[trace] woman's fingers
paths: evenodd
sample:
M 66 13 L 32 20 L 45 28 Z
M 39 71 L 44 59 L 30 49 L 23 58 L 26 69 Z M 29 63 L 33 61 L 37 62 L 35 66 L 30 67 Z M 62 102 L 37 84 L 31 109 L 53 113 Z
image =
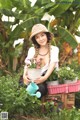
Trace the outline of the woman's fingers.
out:
M 29 78 L 27 78 L 29 77 L 25 75 L 23 76 L 24 82 L 25 84 L 29 84 L 31 82 Z

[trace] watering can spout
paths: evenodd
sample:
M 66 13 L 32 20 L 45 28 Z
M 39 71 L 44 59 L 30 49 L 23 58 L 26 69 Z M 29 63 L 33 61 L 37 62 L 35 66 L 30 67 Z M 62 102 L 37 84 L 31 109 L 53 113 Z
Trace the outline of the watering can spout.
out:
M 39 91 L 34 94 L 31 94 L 31 96 L 37 96 L 35 97 L 40 98 L 41 97 L 41 93 Z

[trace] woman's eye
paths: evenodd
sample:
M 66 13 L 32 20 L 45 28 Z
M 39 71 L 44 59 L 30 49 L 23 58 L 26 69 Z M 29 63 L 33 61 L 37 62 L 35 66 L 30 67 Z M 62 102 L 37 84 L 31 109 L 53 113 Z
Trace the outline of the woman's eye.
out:
M 44 36 L 44 34 L 41 35 Z
M 40 34 L 35 36 L 35 39 L 37 39 L 41 37 L 44 37 L 46 35 L 43 33 Z
M 40 37 L 36 36 L 35 39 L 38 39 Z

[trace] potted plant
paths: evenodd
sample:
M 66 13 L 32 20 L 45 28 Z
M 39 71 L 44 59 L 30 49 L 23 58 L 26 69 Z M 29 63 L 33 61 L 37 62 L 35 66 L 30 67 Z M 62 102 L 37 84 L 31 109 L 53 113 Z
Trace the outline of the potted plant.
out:
M 31 78 L 31 81 L 33 81 L 40 77 L 41 75 L 41 69 L 42 63 L 42 59 L 37 60 L 34 58 L 32 59 L 27 59 L 26 64 L 27 62 L 28 70 L 28 76 L 30 80 Z
M 62 83 L 72 83 L 77 81 L 77 75 L 74 70 L 74 69 L 71 68 L 66 66 L 62 66 L 64 67 L 60 67 L 58 72 L 59 82 Z
M 55 68 L 48 79 L 47 84 L 48 85 L 58 85 L 59 84 L 58 77 L 58 69 Z

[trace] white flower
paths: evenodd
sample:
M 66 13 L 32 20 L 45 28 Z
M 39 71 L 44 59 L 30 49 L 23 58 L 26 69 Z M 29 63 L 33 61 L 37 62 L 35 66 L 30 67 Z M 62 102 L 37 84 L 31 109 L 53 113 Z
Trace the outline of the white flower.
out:
M 11 9 L 13 10 L 11 11 L 15 12 L 17 8 L 15 7 Z
M 55 19 L 54 15 L 52 15 L 49 22 L 51 22 Z
M 12 32 L 18 25 L 17 23 L 16 25 L 11 25 L 10 27 Z
M 41 20 L 45 21 L 46 20 L 50 22 L 56 18 L 52 15 L 50 15 L 46 12 L 43 16 Z
M 43 15 L 43 16 L 41 20 L 45 21 L 45 20 L 49 21 L 51 17 L 47 12 Z
M 8 21 L 8 16 L 2 15 L 2 21 Z
M 76 54 L 78 52 L 77 47 L 75 50 L 74 48 L 74 53 Z
M 80 37 L 76 35 L 75 36 L 76 40 L 79 44 L 80 42 Z
M 70 70 L 70 67 L 66 67 L 67 70 Z
M 51 0 L 51 2 L 55 2 L 55 0 Z
M 25 61 L 26 65 L 31 65 L 31 63 L 30 59 L 26 58 Z
M 15 40 L 13 44 L 14 49 L 16 46 L 16 45 L 21 44 L 23 44 L 24 40 L 23 38 L 21 39 Z
M 37 1 L 38 0 L 29 0 L 31 3 L 31 7 L 33 7 Z

